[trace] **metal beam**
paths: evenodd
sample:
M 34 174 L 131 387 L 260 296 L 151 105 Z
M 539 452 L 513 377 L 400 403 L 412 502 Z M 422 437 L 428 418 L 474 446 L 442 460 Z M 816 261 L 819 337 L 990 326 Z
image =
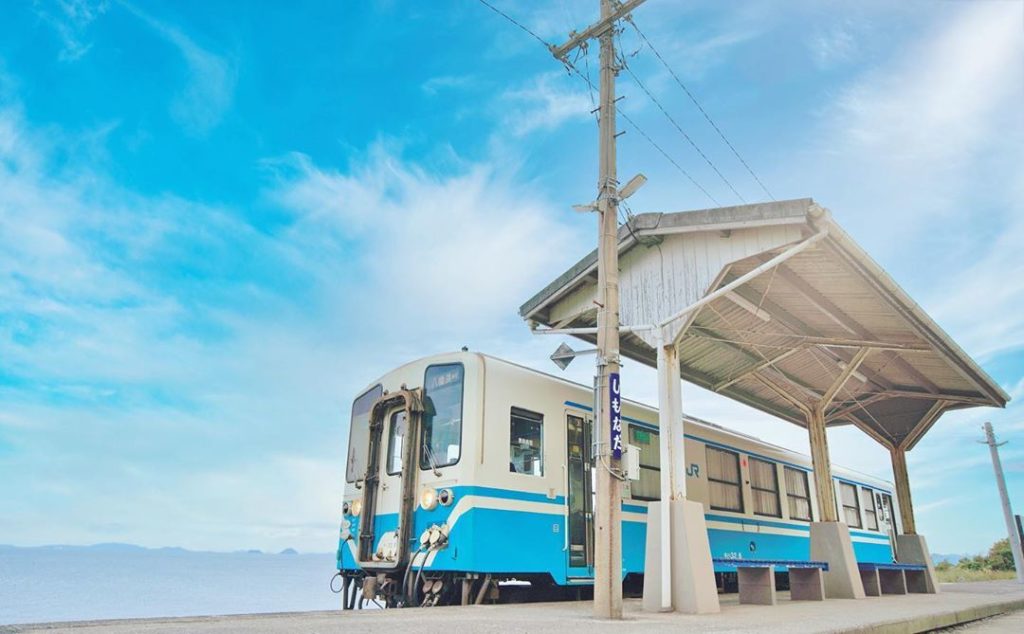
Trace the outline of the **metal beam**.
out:
M 867 405 L 887 398 L 888 394 L 884 392 L 870 393 L 868 397 L 863 399 L 857 398 L 853 399 L 853 404 L 848 401 L 844 401 L 837 406 L 837 408 L 826 414 L 826 420 L 842 418 L 855 411 L 859 410 Z
M 660 323 L 661 327 L 666 327 L 679 319 L 688 315 L 703 306 L 730 292 L 776 266 L 797 255 L 827 237 L 827 230 L 823 229 L 808 238 L 789 247 L 782 252 L 745 274 L 699 299 Z
M 709 327 L 702 326 L 701 329 L 714 336 L 706 338 L 732 349 L 755 361 L 760 362 L 765 361 L 764 357 L 755 354 L 748 350 L 740 344 L 728 339 L 713 329 Z M 798 388 L 803 392 L 812 398 L 815 402 L 821 398 L 821 394 L 801 381 L 798 377 L 793 376 L 777 368 L 767 366 L 761 370 L 770 370 Z M 701 338 L 701 335 L 690 335 L 691 338 Z
M 845 313 L 836 305 L 794 272 L 786 266 L 779 266 L 778 275 L 792 286 L 810 303 L 843 328 L 859 337 L 866 339 L 877 339 L 867 328 Z M 929 391 L 935 393 L 939 392 L 938 387 L 911 364 L 893 353 L 889 352 L 886 356 L 892 356 L 895 363 L 914 378 Z
M 769 299 L 765 298 L 758 303 L 778 321 L 797 334 L 804 332 L 810 333 L 814 336 L 821 337 L 821 332 L 812 327 L 779 306 Z M 894 388 L 893 384 L 878 373 L 865 367 L 858 370 L 863 374 L 873 383 L 880 388 L 887 390 Z M 844 352 L 822 349 L 834 360 L 839 359 L 847 364 L 852 357 Z M 745 288 L 736 290 L 740 294 L 748 292 Z
M 958 373 L 977 387 L 980 393 L 988 394 L 993 400 L 988 405 L 1004 407 L 1007 396 L 999 388 L 991 383 L 983 373 L 979 376 L 980 370 L 967 358 L 965 363 L 960 360 L 967 355 L 954 343 L 932 329 L 938 327 L 933 323 L 929 324 L 927 314 L 920 318 L 897 297 L 887 303 L 909 323 L 916 327 L 919 335 L 934 346 L 936 352 L 954 367 Z M 873 264 L 869 258 L 867 264 L 861 262 L 835 241 L 830 244 L 826 243 L 825 248 L 839 257 L 853 269 L 860 274 L 864 281 L 883 297 L 890 297 L 890 291 L 881 284 L 876 273 L 870 270 L 868 264 Z M 914 303 L 908 296 L 907 301 Z M 883 276 L 885 271 L 880 271 Z
M 603 18 L 579 33 L 572 33 L 570 39 L 561 46 L 551 46 L 549 51 L 558 59 L 564 61 L 565 56 L 588 40 L 601 36 L 612 27 L 613 23 L 626 15 L 636 8 L 646 0 L 629 0 Z
M 755 374 L 754 379 L 761 383 L 766 387 L 804 413 L 809 417 L 811 412 L 810 405 L 801 401 L 794 396 L 786 389 L 776 384 L 768 378 L 759 374 Z
M 914 446 L 919 439 L 937 420 L 942 414 L 947 406 L 946 400 L 936 400 L 930 409 L 907 434 L 899 443 L 899 448 L 908 450 Z
M 746 378 L 764 368 L 769 366 L 773 366 L 777 363 L 803 350 L 804 346 L 800 346 L 788 350 L 769 359 L 744 370 L 739 374 L 714 386 L 713 391 L 717 392 Z
M 885 436 L 880 431 L 875 429 L 868 423 L 851 415 L 847 415 L 844 419 L 871 437 L 888 450 L 890 450 L 895 447 L 896 443 L 893 439 Z
M 931 348 L 923 346 L 910 346 L 902 344 L 862 339 L 826 336 L 806 335 L 793 332 L 776 332 L 769 330 L 755 330 L 756 334 L 768 337 L 775 337 L 793 339 L 796 343 L 814 345 L 833 348 L 869 348 L 873 350 L 884 351 L 889 350 L 905 352 L 934 352 Z M 749 330 L 742 331 L 732 328 L 719 328 L 719 332 L 752 332 Z M 735 295 L 744 302 L 753 304 L 734 290 L 727 295 Z M 770 318 L 771 312 L 761 309 L 763 313 Z M 692 328 L 702 328 L 698 324 Z
M 871 350 L 867 348 L 863 348 L 858 351 L 833 383 L 823 395 L 819 406 L 823 411 L 831 402 L 835 395 L 843 386 L 846 382 L 856 371 Z

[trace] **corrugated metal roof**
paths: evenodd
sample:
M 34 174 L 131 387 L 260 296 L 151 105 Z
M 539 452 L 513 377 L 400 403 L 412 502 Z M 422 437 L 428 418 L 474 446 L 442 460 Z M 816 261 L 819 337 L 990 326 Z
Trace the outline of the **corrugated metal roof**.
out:
M 692 313 L 679 344 L 682 378 L 800 425 L 806 425 L 805 408 L 812 408 L 863 348 L 869 352 L 832 401 L 826 413 L 827 424 L 855 424 L 884 444 L 910 449 L 945 410 L 984 405 L 1004 407 L 1009 397 L 811 198 L 687 212 L 639 215 L 619 230 L 622 315 L 667 316 L 686 307 L 691 299 L 711 293 L 759 267 L 801 237 L 826 230 L 826 238 Z M 590 253 L 520 308 L 523 319 L 553 327 L 585 327 L 594 325 L 595 311 L 586 309 L 595 290 L 596 252 Z M 656 351 L 640 334 L 622 334 L 622 355 L 655 367 Z M 657 248 L 657 258 L 644 252 Z M 703 295 L 691 287 L 702 284 Z

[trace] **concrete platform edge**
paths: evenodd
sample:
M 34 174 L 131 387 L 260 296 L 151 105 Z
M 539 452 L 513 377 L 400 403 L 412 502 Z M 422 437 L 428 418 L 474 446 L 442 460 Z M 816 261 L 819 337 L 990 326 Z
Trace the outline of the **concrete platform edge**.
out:
M 957 610 L 936 614 L 924 615 L 856 628 L 835 630 L 836 634 L 913 634 L 962 625 L 976 621 L 1024 609 L 1024 600 L 1016 600 L 1006 602 L 983 605 L 961 610 Z

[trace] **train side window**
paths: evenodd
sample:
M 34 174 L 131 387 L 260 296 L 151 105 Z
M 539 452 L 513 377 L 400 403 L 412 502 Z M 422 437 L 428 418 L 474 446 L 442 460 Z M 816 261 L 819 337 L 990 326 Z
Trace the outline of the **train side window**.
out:
M 406 434 L 406 414 L 404 410 L 400 410 L 393 413 L 390 418 L 389 441 L 387 459 L 386 463 L 388 475 L 396 475 L 402 472 L 404 439 Z
M 543 476 L 543 415 L 518 408 L 512 407 L 510 418 L 510 461 L 509 468 L 510 472 L 538 476 Z
M 878 531 L 879 529 L 873 492 L 869 489 L 865 488 L 860 489 L 862 504 L 864 509 L 866 529 Z
M 750 457 L 749 461 L 751 486 L 753 496 L 753 513 L 760 515 L 781 517 L 777 471 L 774 463 Z
M 844 482 L 840 482 L 841 499 L 845 520 L 848 526 L 854 528 L 862 528 L 860 513 L 860 508 L 856 486 Z
M 890 523 L 891 530 L 895 530 L 896 520 L 892 503 L 891 495 L 883 493 L 882 496 L 882 506 L 880 510 L 882 518 L 886 521 Z
M 422 433 L 422 445 L 420 453 L 420 469 L 427 470 L 457 464 L 461 456 L 464 375 L 464 366 L 460 363 L 430 366 L 426 369 L 424 384 L 425 391 Z
M 790 519 L 812 521 L 812 514 L 808 482 L 808 476 L 805 471 L 786 466 L 784 469 L 784 473 Z
M 632 499 L 654 501 L 660 500 L 660 439 L 659 432 L 642 428 L 636 425 L 629 425 L 629 443 L 640 448 L 639 464 L 640 468 L 640 479 L 631 482 L 630 488 Z
M 711 509 L 743 512 L 743 504 L 740 480 L 739 455 L 733 452 L 720 449 L 710 446 L 706 446 L 706 456 L 709 485 L 709 500 Z
M 349 448 L 346 469 L 346 481 L 350 483 L 364 479 L 366 474 L 370 437 L 370 419 L 372 406 L 383 393 L 382 385 L 376 385 L 365 392 L 354 401 L 350 420 L 349 435 Z

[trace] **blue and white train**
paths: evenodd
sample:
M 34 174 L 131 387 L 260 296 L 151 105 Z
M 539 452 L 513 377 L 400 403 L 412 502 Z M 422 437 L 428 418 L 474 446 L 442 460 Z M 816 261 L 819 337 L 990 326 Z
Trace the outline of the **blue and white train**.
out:
M 489 356 L 465 351 L 423 358 L 400 367 L 377 380 L 355 400 L 352 411 L 337 565 L 344 584 L 344 607 L 355 607 L 357 595 L 393 606 L 479 602 L 498 595 L 499 582 L 522 581 L 550 596 L 574 587 L 578 595 L 588 592 L 593 575 L 591 424 L 592 389 Z M 809 522 L 819 517 L 810 458 L 706 422 L 687 417 L 684 424 L 688 498 L 704 503 L 712 557 L 809 560 Z M 623 576 L 628 587 L 642 588 L 648 502 L 659 498 L 659 437 L 656 409 L 625 400 L 626 443 L 639 447 L 639 479 L 625 481 L 622 509 Z M 856 557 L 861 562 L 892 562 L 896 511 L 890 483 L 838 467 L 833 467 L 839 516 L 849 525 Z M 721 585 L 730 581 L 730 568 L 715 570 Z

